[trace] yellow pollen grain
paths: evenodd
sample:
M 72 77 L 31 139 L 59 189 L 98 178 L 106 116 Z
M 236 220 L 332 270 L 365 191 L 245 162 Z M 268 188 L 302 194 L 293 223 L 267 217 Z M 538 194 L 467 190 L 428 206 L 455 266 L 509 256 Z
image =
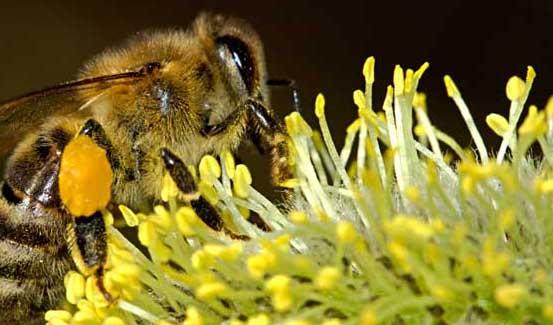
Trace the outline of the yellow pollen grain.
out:
M 111 198 L 111 188 L 113 173 L 109 162 L 105 150 L 101 148 L 86 135 L 80 135 L 69 142 L 63 151 L 58 179 L 59 185 L 60 196 L 65 206 L 72 215 L 77 216 L 89 216 L 106 207 Z

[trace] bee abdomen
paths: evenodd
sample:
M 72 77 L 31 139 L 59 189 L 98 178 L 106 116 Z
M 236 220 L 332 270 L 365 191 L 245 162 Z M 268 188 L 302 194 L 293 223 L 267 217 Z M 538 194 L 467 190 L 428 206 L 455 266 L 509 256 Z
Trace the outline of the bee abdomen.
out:
M 61 209 L 49 208 L 44 207 L 41 203 L 12 189 L 6 184 L 3 188 L 0 198 L 0 324 L 26 324 L 41 318 L 44 312 L 49 309 L 54 308 L 63 296 L 64 291 L 63 280 L 64 275 L 72 266 L 65 239 L 65 229 L 69 218 Z

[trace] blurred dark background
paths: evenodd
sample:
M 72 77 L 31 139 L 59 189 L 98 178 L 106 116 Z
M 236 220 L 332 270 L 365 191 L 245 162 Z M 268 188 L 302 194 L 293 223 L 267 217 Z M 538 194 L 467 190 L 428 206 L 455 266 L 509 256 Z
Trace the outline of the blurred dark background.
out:
M 553 50 L 551 32 L 553 13 L 553 1 L 520 0 L 488 1 L 311 1 L 205 1 L 165 0 L 147 1 L 131 0 L 109 1 L 21 1 L 3 0 L 0 7 L 0 98 L 4 99 L 38 88 L 73 78 L 83 62 L 107 47 L 116 45 L 127 36 L 144 29 L 166 27 L 186 28 L 199 11 L 207 10 L 245 18 L 257 29 L 264 42 L 270 76 L 294 78 L 301 89 L 304 110 L 311 112 L 316 93 L 323 92 L 327 100 L 327 110 L 335 134 L 340 135 L 354 116 L 355 110 L 351 100 L 353 90 L 364 87 L 361 70 L 364 59 L 373 54 L 376 58 L 376 107 L 380 107 L 386 85 L 391 82 L 394 64 L 416 68 L 425 61 L 430 61 L 430 68 L 423 78 L 420 89 L 428 94 L 429 114 L 436 124 L 458 138 L 463 145 L 471 144 L 459 113 L 446 95 L 442 79 L 444 74 L 452 74 L 477 120 L 481 125 L 489 112 L 507 113 L 509 104 L 504 93 L 505 82 L 514 74 L 524 77 L 527 65 L 533 65 L 538 74 L 529 102 L 542 107 L 553 92 Z M 273 96 L 275 109 L 283 116 L 292 110 L 287 91 L 275 89 Z M 497 146 L 499 140 L 483 127 L 487 143 Z

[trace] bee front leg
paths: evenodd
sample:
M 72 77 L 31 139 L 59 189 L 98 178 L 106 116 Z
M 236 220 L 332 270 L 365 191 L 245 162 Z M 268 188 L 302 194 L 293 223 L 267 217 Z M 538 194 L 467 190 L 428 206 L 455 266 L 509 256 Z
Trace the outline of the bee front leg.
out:
M 249 239 L 247 236 L 237 234 L 225 227 L 224 222 L 215 208 L 204 198 L 200 194 L 193 177 L 186 166 L 179 157 L 166 148 L 161 148 L 161 157 L 164 164 L 165 168 L 183 195 L 185 200 L 190 202 L 190 204 L 198 216 L 207 226 L 216 231 L 223 231 L 232 238 L 244 240 Z
M 64 149 L 62 154 L 60 172 L 58 178 L 61 199 L 66 210 L 74 217 L 68 228 L 68 244 L 73 259 L 80 272 L 87 275 L 94 274 L 98 279 L 97 285 L 99 290 L 108 302 L 112 302 L 113 298 L 106 289 L 103 282 L 104 268 L 107 261 L 107 233 L 102 213 L 111 199 L 111 186 L 113 179 L 113 168 L 118 166 L 118 159 L 108 138 L 103 128 L 97 121 L 91 119 L 85 122 L 78 135 L 72 139 Z
M 248 130 L 250 134 L 254 136 L 255 141 L 259 142 L 263 151 L 268 151 L 271 157 L 271 172 L 274 185 L 281 185 L 286 181 L 292 178 L 293 176 L 289 163 L 288 137 L 281 123 L 277 121 L 263 104 L 254 100 L 250 100 L 247 104 L 249 111 L 249 116 L 253 123 L 253 126 L 250 125 Z

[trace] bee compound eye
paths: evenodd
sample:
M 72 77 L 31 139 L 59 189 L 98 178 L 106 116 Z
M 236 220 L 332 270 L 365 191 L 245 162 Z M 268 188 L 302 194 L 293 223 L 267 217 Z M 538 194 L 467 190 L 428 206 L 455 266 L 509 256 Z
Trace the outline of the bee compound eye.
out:
M 241 78 L 250 94 L 253 88 L 254 74 L 255 74 L 254 63 L 249 48 L 243 41 L 236 37 L 228 35 L 217 38 L 216 43 L 225 46 L 229 51 L 233 61 L 240 74 Z

